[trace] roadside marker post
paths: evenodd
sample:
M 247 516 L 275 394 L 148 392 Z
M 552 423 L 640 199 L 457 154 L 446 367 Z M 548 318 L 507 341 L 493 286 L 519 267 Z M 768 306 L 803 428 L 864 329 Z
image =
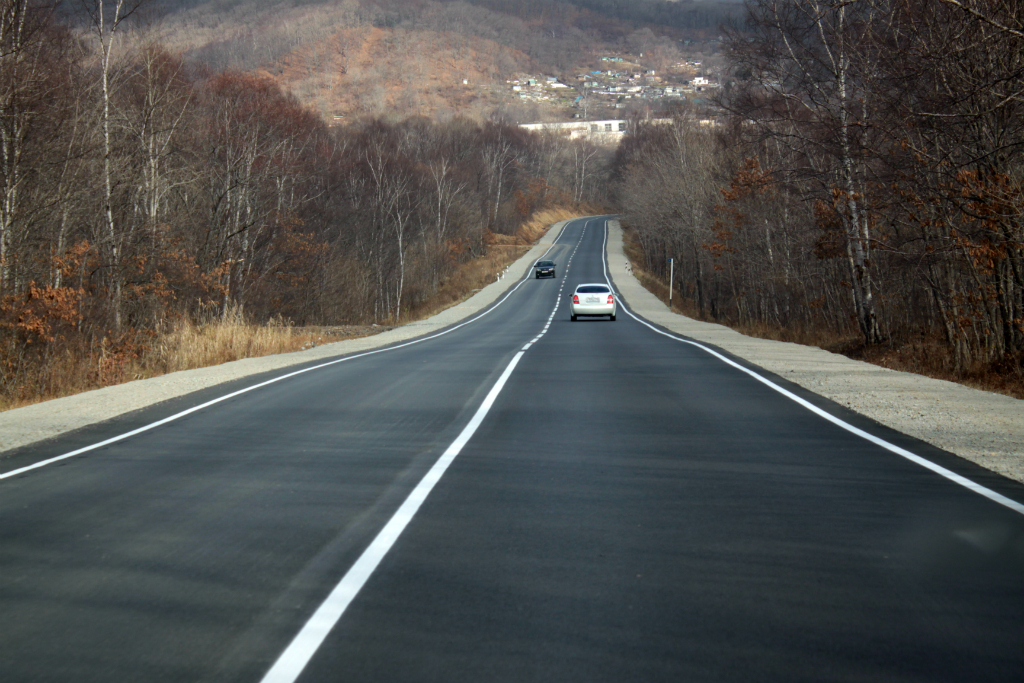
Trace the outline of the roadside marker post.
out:
M 672 306 L 672 302 L 674 275 L 674 259 L 670 257 L 668 260 L 669 261 L 670 269 L 668 303 L 670 311 Z

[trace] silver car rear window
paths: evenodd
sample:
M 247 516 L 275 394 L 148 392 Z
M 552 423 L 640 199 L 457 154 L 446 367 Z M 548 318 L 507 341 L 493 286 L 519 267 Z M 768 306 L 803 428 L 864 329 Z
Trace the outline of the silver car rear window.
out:
M 599 285 L 591 285 L 587 286 L 581 286 L 576 289 L 577 293 L 609 293 L 609 289 L 605 286 Z

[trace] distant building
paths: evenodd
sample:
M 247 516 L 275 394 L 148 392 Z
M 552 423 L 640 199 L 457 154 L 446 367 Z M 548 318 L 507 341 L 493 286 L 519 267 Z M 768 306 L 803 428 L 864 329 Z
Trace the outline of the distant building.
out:
M 519 124 L 521 128 L 533 131 L 552 131 L 563 134 L 571 139 L 586 139 L 596 144 L 603 145 L 617 145 L 622 136 L 625 135 L 627 124 L 625 120 L 604 120 L 594 121 L 576 120 L 568 122 Z
M 521 128 L 533 131 L 551 131 L 562 134 L 571 139 L 585 139 L 598 145 L 609 146 L 616 146 L 627 131 L 627 121 L 622 119 L 592 121 L 576 120 L 567 122 L 519 124 Z M 671 124 L 673 119 L 651 119 L 644 123 L 665 124 Z

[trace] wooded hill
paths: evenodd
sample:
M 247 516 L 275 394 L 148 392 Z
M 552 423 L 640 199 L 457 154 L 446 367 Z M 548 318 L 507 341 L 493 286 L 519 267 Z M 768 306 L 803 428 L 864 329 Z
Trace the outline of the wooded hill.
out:
M 327 121 L 370 115 L 421 115 L 444 118 L 456 114 L 484 120 L 497 108 L 516 104 L 505 82 L 516 73 L 568 75 L 596 68 L 596 57 L 609 51 L 628 50 L 638 53 L 660 46 L 679 55 L 680 40 L 693 39 L 695 47 L 718 35 L 718 25 L 737 5 L 709 3 L 636 2 L 627 6 L 556 2 L 425 2 L 417 0 L 340 0 L 336 2 L 214 2 L 202 4 L 164 3 L 151 12 L 163 45 L 182 53 L 186 60 L 215 70 L 230 69 L 265 74 L 315 108 Z M 671 22 L 652 25 L 644 23 L 663 13 Z M 557 118 L 570 115 L 559 110 Z

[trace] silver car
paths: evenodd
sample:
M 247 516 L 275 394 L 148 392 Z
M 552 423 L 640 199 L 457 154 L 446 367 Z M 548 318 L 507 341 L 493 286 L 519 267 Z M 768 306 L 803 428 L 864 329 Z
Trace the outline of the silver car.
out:
M 576 321 L 579 316 L 609 316 L 612 321 L 616 320 L 616 314 L 617 306 L 615 297 L 608 285 L 600 283 L 587 283 L 578 285 L 572 296 L 570 305 L 572 321 Z

